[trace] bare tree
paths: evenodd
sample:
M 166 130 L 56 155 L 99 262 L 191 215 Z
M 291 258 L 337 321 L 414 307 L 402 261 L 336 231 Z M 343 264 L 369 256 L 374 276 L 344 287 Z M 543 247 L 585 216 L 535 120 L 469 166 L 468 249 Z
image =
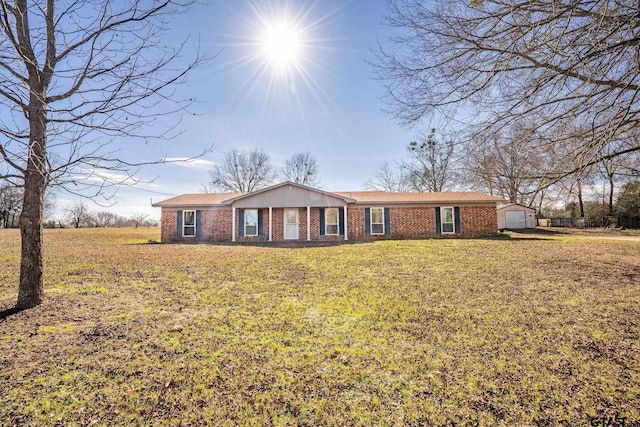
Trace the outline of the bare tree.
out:
M 285 165 L 282 170 L 282 175 L 285 179 L 299 184 L 317 187 L 320 185 L 320 178 L 318 174 L 316 159 L 309 153 L 300 153 L 292 155 L 289 159 L 286 160 Z
M 118 215 L 111 212 L 105 211 L 100 211 L 93 214 L 94 223 L 96 227 L 111 227 L 115 225 L 118 219 Z
M 414 190 L 418 191 L 437 192 L 441 192 L 451 188 L 456 181 L 452 163 L 454 152 L 454 145 L 452 141 L 441 142 L 436 139 L 436 130 L 432 129 L 423 142 L 419 143 L 414 141 L 409 144 L 409 150 L 411 155 L 412 163 L 409 173 L 409 178 Z
M 3 185 L 0 185 L 0 228 L 16 227 L 17 223 L 16 219 L 21 210 L 22 202 L 22 193 L 19 188 L 7 184 Z
M 477 129 L 501 129 L 517 118 L 535 118 L 541 134 L 550 129 L 586 128 L 584 144 L 579 147 L 584 164 L 555 175 L 556 179 L 599 161 L 593 155 L 613 141 L 635 132 L 640 122 L 640 69 L 637 65 L 640 23 L 640 2 L 612 2 L 605 0 L 562 2 L 547 0 L 516 1 L 507 0 L 390 0 L 387 22 L 396 31 L 390 41 L 393 47 L 380 47 L 375 65 L 380 77 L 386 82 L 387 98 L 396 117 L 403 123 L 414 124 L 429 119 L 436 111 L 450 116 L 460 112 L 459 118 L 477 125 Z M 569 133 L 544 140 L 548 145 L 560 146 L 573 136 Z M 611 157 L 640 149 L 636 146 L 611 151 Z
M 436 129 L 431 129 L 430 133 L 425 137 L 423 142 L 410 142 L 407 148 L 410 155 L 409 160 L 404 160 L 392 166 L 386 161 L 380 166 L 374 178 L 365 183 L 365 187 L 375 190 L 391 192 L 409 192 L 413 191 L 424 192 L 440 192 L 452 188 L 457 182 L 457 174 L 453 167 L 455 148 L 452 141 L 441 142 L 436 139 Z
M 223 191 L 245 193 L 249 193 L 265 187 L 274 182 L 277 175 L 276 171 L 270 160 L 269 155 L 261 149 L 254 149 L 247 151 L 242 151 L 234 149 L 226 155 L 222 164 L 216 166 L 210 173 L 210 178 L 209 183 L 204 187 L 210 191 Z
M 598 165 L 598 170 L 602 177 L 606 180 L 608 187 L 608 215 L 611 216 L 614 214 L 614 199 L 616 184 L 616 179 L 632 178 L 634 169 L 637 171 L 640 167 L 639 156 L 640 152 L 629 153 L 623 156 L 611 157 L 611 151 L 621 151 L 626 146 L 638 145 L 637 139 L 633 139 L 624 141 L 616 141 L 616 144 L 611 144 L 603 149 L 600 156 L 601 160 Z
M 42 240 L 43 198 L 48 185 L 56 185 L 76 194 L 89 186 L 97 195 L 108 183 L 129 182 L 140 163 L 117 157 L 117 151 L 109 147 L 116 137 L 168 137 L 171 131 L 153 119 L 183 109 L 190 101 L 177 99 L 171 88 L 202 60 L 198 56 L 188 64 L 181 57 L 184 44 L 173 48 L 160 38 L 167 26 L 167 17 L 183 10 L 191 1 L 179 3 L 168 0 L 99 0 L 75 1 L 49 0 L 36 2 L 24 0 L 0 0 L 0 102 L 5 114 L 0 122 L 0 134 L 4 139 L 0 144 L 0 178 L 24 189 L 23 207 L 19 222 L 22 233 L 22 253 L 16 310 L 39 305 L 43 298 L 43 257 Z M 163 103 L 163 108 L 155 108 L 159 102 L 174 100 L 174 104 Z
M 145 222 L 148 218 L 148 215 L 143 213 L 134 213 L 136 214 L 132 215 L 130 219 L 136 229 L 141 226 L 145 224 Z
M 376 191 L 393 192 L 410 192 L 415 190 L 410 179 L 411 167 L 404 162 L 398 162 L 393 165 L 386 161 L 378 168 L 375 177 L 365 182 L 365 188 Z
M 76 228 L 85 227 L 89 227 L 93 225 L 93 219 L 91 214 L 86 206 L 83 202 L 79 202 L 71 205 L 66 208 L 65 211 L 67 221 L 72 227 Z
M 546 177 L 550 172 L 551 165 L 556 165 L 556 157 L 553 153 L 543 151 L 530 140 L 531 132 L 529 128 L 513 124 L 497 133 L 491 130 L 477 136 L 467 148 L 464 154 L 463 170 L 467 182 L 483 189 L 491 194 L 513 202 L 540 209 L 545 195 L 551 184 Z

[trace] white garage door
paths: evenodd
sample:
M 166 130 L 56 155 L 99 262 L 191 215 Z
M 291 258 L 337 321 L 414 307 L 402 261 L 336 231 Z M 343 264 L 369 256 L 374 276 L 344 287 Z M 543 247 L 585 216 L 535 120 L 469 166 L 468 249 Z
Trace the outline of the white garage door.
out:
M 526 211 L 505 211 L 506 217 L 506 228 L 511 229 L 522 229 L 526 228 Z

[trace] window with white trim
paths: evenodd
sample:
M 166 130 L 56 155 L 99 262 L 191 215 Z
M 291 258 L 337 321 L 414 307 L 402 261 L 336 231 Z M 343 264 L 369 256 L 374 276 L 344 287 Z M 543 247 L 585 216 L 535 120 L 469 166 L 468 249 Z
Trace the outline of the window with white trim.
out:
M 385 234 L 384 225 L 384 208 L 371 208 L 371 234 Z
M 325 211 L 325 235 L 339 235 L 339 215 L 338 208 L 326 208 Z
M 257 209 L 247 209 L 244 213 L 244 236 L 258 236 L 258 213 Z
M 454 214 L 454 207 L 441 207 L 441 231 L 443 234 L 448 233 L 455 233 Z
M 187 210 L 183 212 L 183 224 L 182 235 L 185 237 L 194 237 L 196 234 L 196 210 Z

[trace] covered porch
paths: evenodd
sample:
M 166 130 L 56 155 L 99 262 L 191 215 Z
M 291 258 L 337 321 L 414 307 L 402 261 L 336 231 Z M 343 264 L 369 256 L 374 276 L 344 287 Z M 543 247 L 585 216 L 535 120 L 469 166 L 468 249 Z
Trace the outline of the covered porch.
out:
M 349 231 L 347 223 L 349 202 L 355 202 L 349 198 L 288 182 L 264 190 L 240 196 L 225 202 L 232 208 L 232 242 L 274 241 L 348 240 Z

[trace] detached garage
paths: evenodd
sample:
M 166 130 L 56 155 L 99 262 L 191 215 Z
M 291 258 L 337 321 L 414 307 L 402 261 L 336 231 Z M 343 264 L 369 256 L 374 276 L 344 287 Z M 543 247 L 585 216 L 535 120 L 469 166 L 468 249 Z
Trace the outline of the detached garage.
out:
M 500 205 L 497 207 L 498 227 L 500 230 L 507 229 L 519 229 L 536 228 L 537 224 L 535 209 L 514 203 L 504 205 Z

